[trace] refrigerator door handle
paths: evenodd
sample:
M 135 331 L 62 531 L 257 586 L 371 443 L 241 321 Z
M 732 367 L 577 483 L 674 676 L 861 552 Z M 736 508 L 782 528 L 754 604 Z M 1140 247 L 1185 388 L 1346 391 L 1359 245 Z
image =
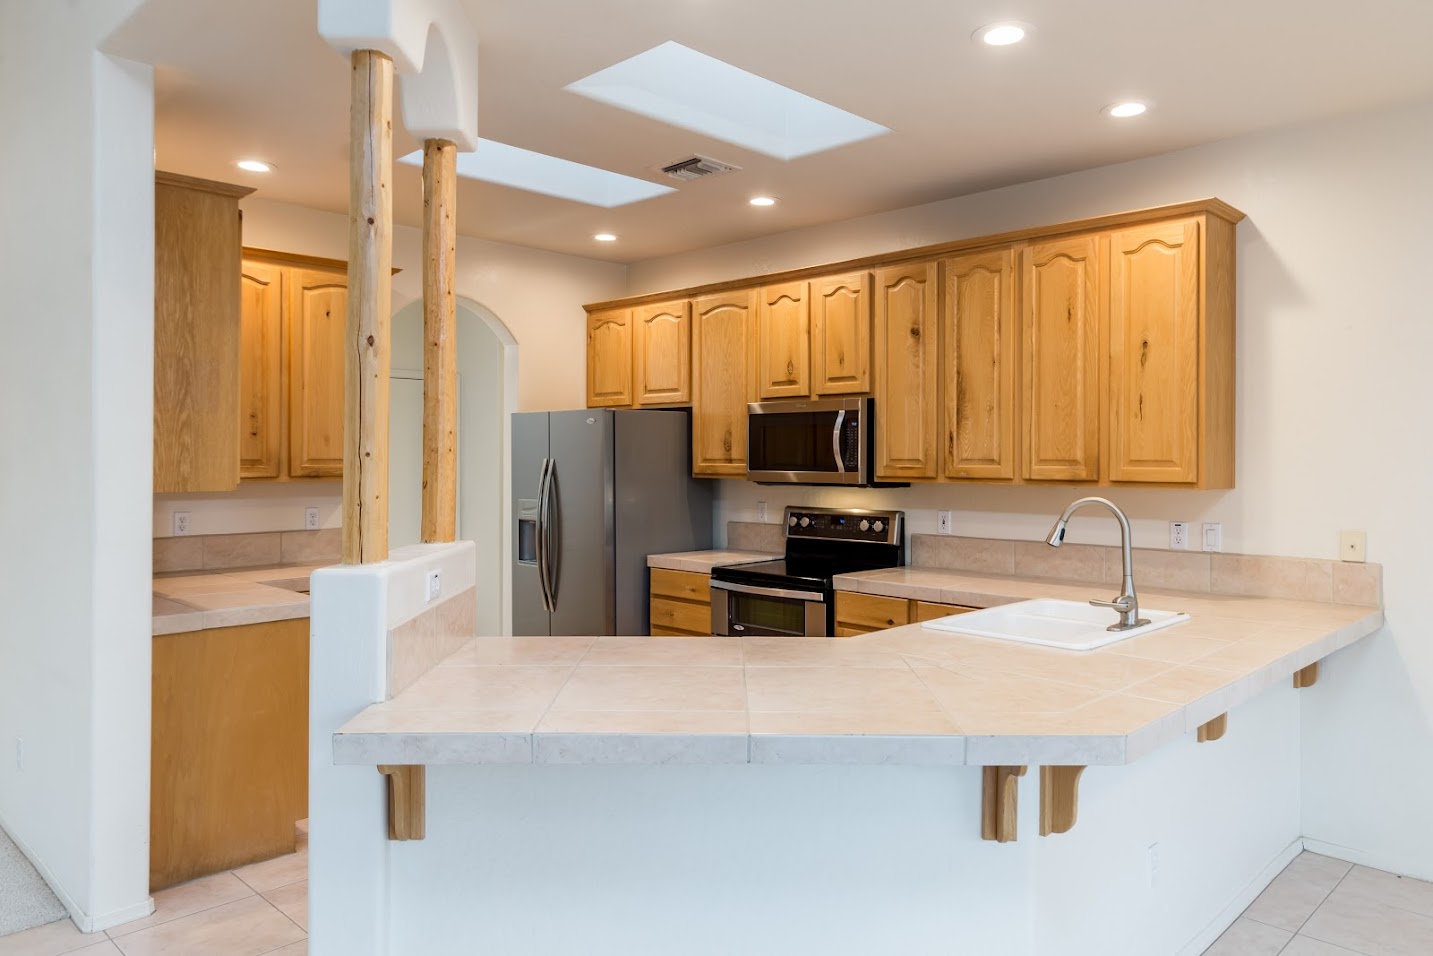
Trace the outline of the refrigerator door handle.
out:
M 841 444 L 842 431 L 846 415 L 845 410 L 839 410 L 836 416 L 832 434 L 832 445 L 837 473 L 843 475 L 846 471 Z
M 537 524 L 535 538 L 538 574 L 544 608 L 549 613 L 554 610 L 554 602 L 551 595 L 548 577 L 549 547 L 548 549 L 549 503 L 548 490 L 553 460 L 544 457 L 540 474 Z
M 545 535 L 543 571 L 546 579 L 546 586 L 551 606 L 550 610 L 555 612 L 558 601 L 558 585 L 560 569 L 559 563 L 561 522 L 557 510 L 555 495 L 557 483 L 557 463 L 555 458 L 550 460 L 548 471 L 548 479 L 544 496 L 546 511 L 543 530 Z

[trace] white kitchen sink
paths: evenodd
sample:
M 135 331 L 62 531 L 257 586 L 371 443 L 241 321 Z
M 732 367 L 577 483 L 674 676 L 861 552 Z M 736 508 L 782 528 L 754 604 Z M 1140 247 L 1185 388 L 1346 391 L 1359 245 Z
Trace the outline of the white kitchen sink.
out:
M 1089 650 L 1186 621 L 1190 616 L 1184 613 L 1141 608 L 1139 617 L 1150 620 L 1148 624 L 1123 631 L 1108 631 L 1108 626 L 1118 621 L 1118 612 L 1107 608 L 1097 608 L 1086 603 L 1052 599 L 1037 599 L 993 607 L 923 622 L 924 628 L 1073 650 Z

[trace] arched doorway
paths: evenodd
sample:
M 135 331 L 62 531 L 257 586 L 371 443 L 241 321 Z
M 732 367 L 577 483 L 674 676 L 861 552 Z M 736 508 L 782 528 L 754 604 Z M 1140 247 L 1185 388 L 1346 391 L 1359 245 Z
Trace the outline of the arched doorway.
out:
M 516 409 L 517 343 L 504 324 L 488 309 L 472 300 L 460 298 L 457 305 L 458 391 L 458 538 L 477 543 L 477 620 L 479 634 L 505 634 L 511 631 L 510 593 L 506 557 L 510 550 L 509 481 L 510 414 Z M 392 374 L 390 400 L 389 544 L 394 548 L 419 542 L 422 475 L 423 333 L 422 301 L 401 308 L 392 319 Z

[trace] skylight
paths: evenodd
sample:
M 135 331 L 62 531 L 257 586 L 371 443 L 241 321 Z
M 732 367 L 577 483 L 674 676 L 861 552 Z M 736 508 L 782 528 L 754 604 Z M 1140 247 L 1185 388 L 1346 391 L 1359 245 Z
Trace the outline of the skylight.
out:
M 888 133 L 888 128 L 672 41 L 667 42 L 567 85 L 568 90 L 611 105 L 784 160 L 789 160 Z
M 476 151 L 457 153 L 456 170 L 460 176 L 610 209 L 676 191 L 670 187 L 486 139 L 480 139 Z M 421 149 L 402 157 L 399 162 L 422 167 L 423 155 Z

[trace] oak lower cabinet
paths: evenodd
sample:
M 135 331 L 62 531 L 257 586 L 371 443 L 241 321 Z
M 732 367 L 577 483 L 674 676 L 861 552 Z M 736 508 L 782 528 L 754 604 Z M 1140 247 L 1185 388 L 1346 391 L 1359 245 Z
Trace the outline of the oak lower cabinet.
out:
M 302 619 L 220 628 L 153 637 L 152 666 L 150 890 L 157 890 L 203 876 L 295 851 L 295 824 L 308 816 L 308 754 L 309 620 Z
M 745 477 L 747 464 L 747 404 L 755 399 L 753 364 L 755 315 L 754 292 L 747 290 L 703 296 L 693 302 L 693 406 L 692 441 L 693 475 L 700 477 Z
M 247 480 L 277 480 L 342 477 L 343 468 L 345 357 L 347 310 L 346 264 L 340 261 L 246 248 L 240 277 L 242 329 L 238 384 L 241 476 Z
M 975 609 L 969 607 L 845 591 L 837 591 L 836 596 L 836 637 L 848 637 L 967 612 Z
M 621 308 L 589 313 L 587 322 L 587 407 L 623 407 L 632 405 L 632 342 L 631 309 Z
M 708 574 L 654 568 L 650 570 L 650 636 L 711 636 L 710 578 Z
M 632 310 L 633 372 L 633 402 L 636 406 L 689 404 L 692 400 L 691 379 L 691 317 L 690 304 L 686 299 L 636 307 Z
M 949 478 L 1009 480 L 1015 478 L 1016 446 L 1015 357 L 1018 339 L 1015 300 L 1017 250 L 1009 248 L 948 259 L 942 263 L 943 286 L 941 377 L 945 387 L 942 414 L 942 474 Z
M 937 439 L 938 429 L 938 296 L 937 263 L 927 262 L 880 269 L 875 275 L 876 450 L 875 477 L 880 480 L 903 481 L 938 477 Z
M 240 307 L 241 223 L 238 200 L 253 189 L 160 172 L 155 180 L 154 373 L 153 489 L 156 493 L 232 491 L 240 479 L 239 383 L 241 326 Z

